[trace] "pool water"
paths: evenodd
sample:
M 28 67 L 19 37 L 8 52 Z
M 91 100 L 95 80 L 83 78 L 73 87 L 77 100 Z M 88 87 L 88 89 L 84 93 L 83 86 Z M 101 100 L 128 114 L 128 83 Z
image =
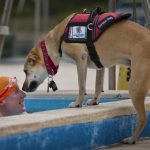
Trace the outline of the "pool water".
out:
M 75 97 L 69 97 L 65 98 L 67 97 L 64 97 L 60 98 L 26 98 L 25 101 L 26 110 L 29 114 L 30 113 L 36 112 L 49 110 L 60 109 L 67 108 L 70 103 L 75 101 Z M 123 100 L 122 98 L 103 98 L 99 100 L 98 101 L 98 102 L 103 103 L 108 102 L 112 102 L 116 101 Z M 83 105 L 85 104 L 87 99 L 86 99 L 83 104 Z

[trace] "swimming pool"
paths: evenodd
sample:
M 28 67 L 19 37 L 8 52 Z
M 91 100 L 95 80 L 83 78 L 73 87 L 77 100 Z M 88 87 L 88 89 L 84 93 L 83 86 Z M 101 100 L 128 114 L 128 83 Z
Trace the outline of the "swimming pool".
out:
M 70 103 L 75 101 L 76 96 L 72 97 L 74 96 L 70 97 L 61 97 L 53 98 L 55 97 L 51 98 L 28 98 L 28 96 L 25 100 L 26 111 L 29 113 L 37 112 L 42 111 L 50 110 L 59 109 L 67 108 Z M 101 99 L 97 101 L 100 103 L 113 102 L 117 101 L 124 100 L 124 98 L 101 98 Z M 86 97 L 83 104 L 84 106 L 86 103 L 87 99 L 92 98 L 90 97 Z
M 32 113 L 21 115 L 9 117 L 2 117 L 0 121 L 0 150 L 34 150 L 32 149 L 41 150 L 93 150 L 99 147 L 102 147 L 121 142 L 125 138 L 131 136 L 135 128 L 136 117 L 135 114 L 135 110 L 134 110 L 130 100 L 106 99 L 101 99 L 105 103 L 101 103 L 97 106 L 85 106 L 81 108 L 67 108 L 69 103 L 74 100 L 74 97 L 68 97 L 68 99 L 64 98 L 50 98 L 46 99 L 36 98 L 26 100 L 27 111 Z M 148 122 L 141 136 L 142 137 L 150 137 L 150 98 L 148 98 L 146 102 L 146 107 L 148 118 Z

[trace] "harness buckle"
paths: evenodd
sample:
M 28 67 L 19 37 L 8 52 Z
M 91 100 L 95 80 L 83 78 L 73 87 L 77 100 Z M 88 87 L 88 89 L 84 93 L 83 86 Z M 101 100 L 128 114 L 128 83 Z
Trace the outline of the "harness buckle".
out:
M 93 23 L 89 23 L 87 26 L 88 30 L 93 30 Z

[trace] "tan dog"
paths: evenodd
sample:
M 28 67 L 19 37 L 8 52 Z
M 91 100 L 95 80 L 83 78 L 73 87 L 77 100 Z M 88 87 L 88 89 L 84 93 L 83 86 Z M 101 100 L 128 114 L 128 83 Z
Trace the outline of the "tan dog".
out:
M 133 104 L 137 112 L 138 118 L 137 127 L 135 132 L 131 138 L 127 138 L 122 142 L 131 144 L 135 143 L 144 127 L 147 119 L 145 111 L 144 102 L 145 97 L 150 87 L 150 31 L 147 29 L 133 22 L 127 20 L 123 20 L 113 25 L 108 29 L 103 34 L 94 44 L 97 52 L 99 56 L 104 67 L 108 67 L 112 66 L 116 64 L 121 64 L 131 66 L 131 77 L 129 85 L 129 92 L 131 96 Z M 97 69 L 96 78 L 95 95 L 93 99 L 88 101 L 88 105 L 96 104 L 97 99 L 99 99 L 102 88 L 103 74 L 103 69 L 99 70 L 91 60 L 90 60 L 87 48 L 85 44 L 73 43 L 67 43 L 63 41 L 61 45 L 62 50 L 70 57 L 75 60 L 77 66 L 78 76 L 79 90 L 79 94 L 75 102 L 71 103 L 68 107 L 77 107 L 81 106 L 84 98 L 86 78 L 87 67 L 91 67 Z M 28 91 L 34 91 L 44 80 L 48 75 L 45 66 L 42 53 L 38 43 L 30 52 L 27 57 L 24 67 L 24 71 L 26 74 L 26 78 L 23 86 L 23 90 Z M 64 33 L 66 26 L 73 14 L 64 20 L 48 33 L 45 37 L 46 46 L 48 50 L 48 53 L 51 57 L 55 65 L 59 64 L 61 57 L 58 51 L 61 37 Z

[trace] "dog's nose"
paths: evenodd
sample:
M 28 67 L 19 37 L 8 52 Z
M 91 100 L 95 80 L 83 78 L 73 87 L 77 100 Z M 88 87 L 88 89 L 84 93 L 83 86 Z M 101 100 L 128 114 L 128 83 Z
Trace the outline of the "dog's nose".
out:
M 25 89 L 26 88 L 22 87 L 22 90 L 25 91 Z
M 26 92 L 30 91 L 28 89 L 28 88 L 25 83 L 24 83 L 22 87 L 22 90 Z

